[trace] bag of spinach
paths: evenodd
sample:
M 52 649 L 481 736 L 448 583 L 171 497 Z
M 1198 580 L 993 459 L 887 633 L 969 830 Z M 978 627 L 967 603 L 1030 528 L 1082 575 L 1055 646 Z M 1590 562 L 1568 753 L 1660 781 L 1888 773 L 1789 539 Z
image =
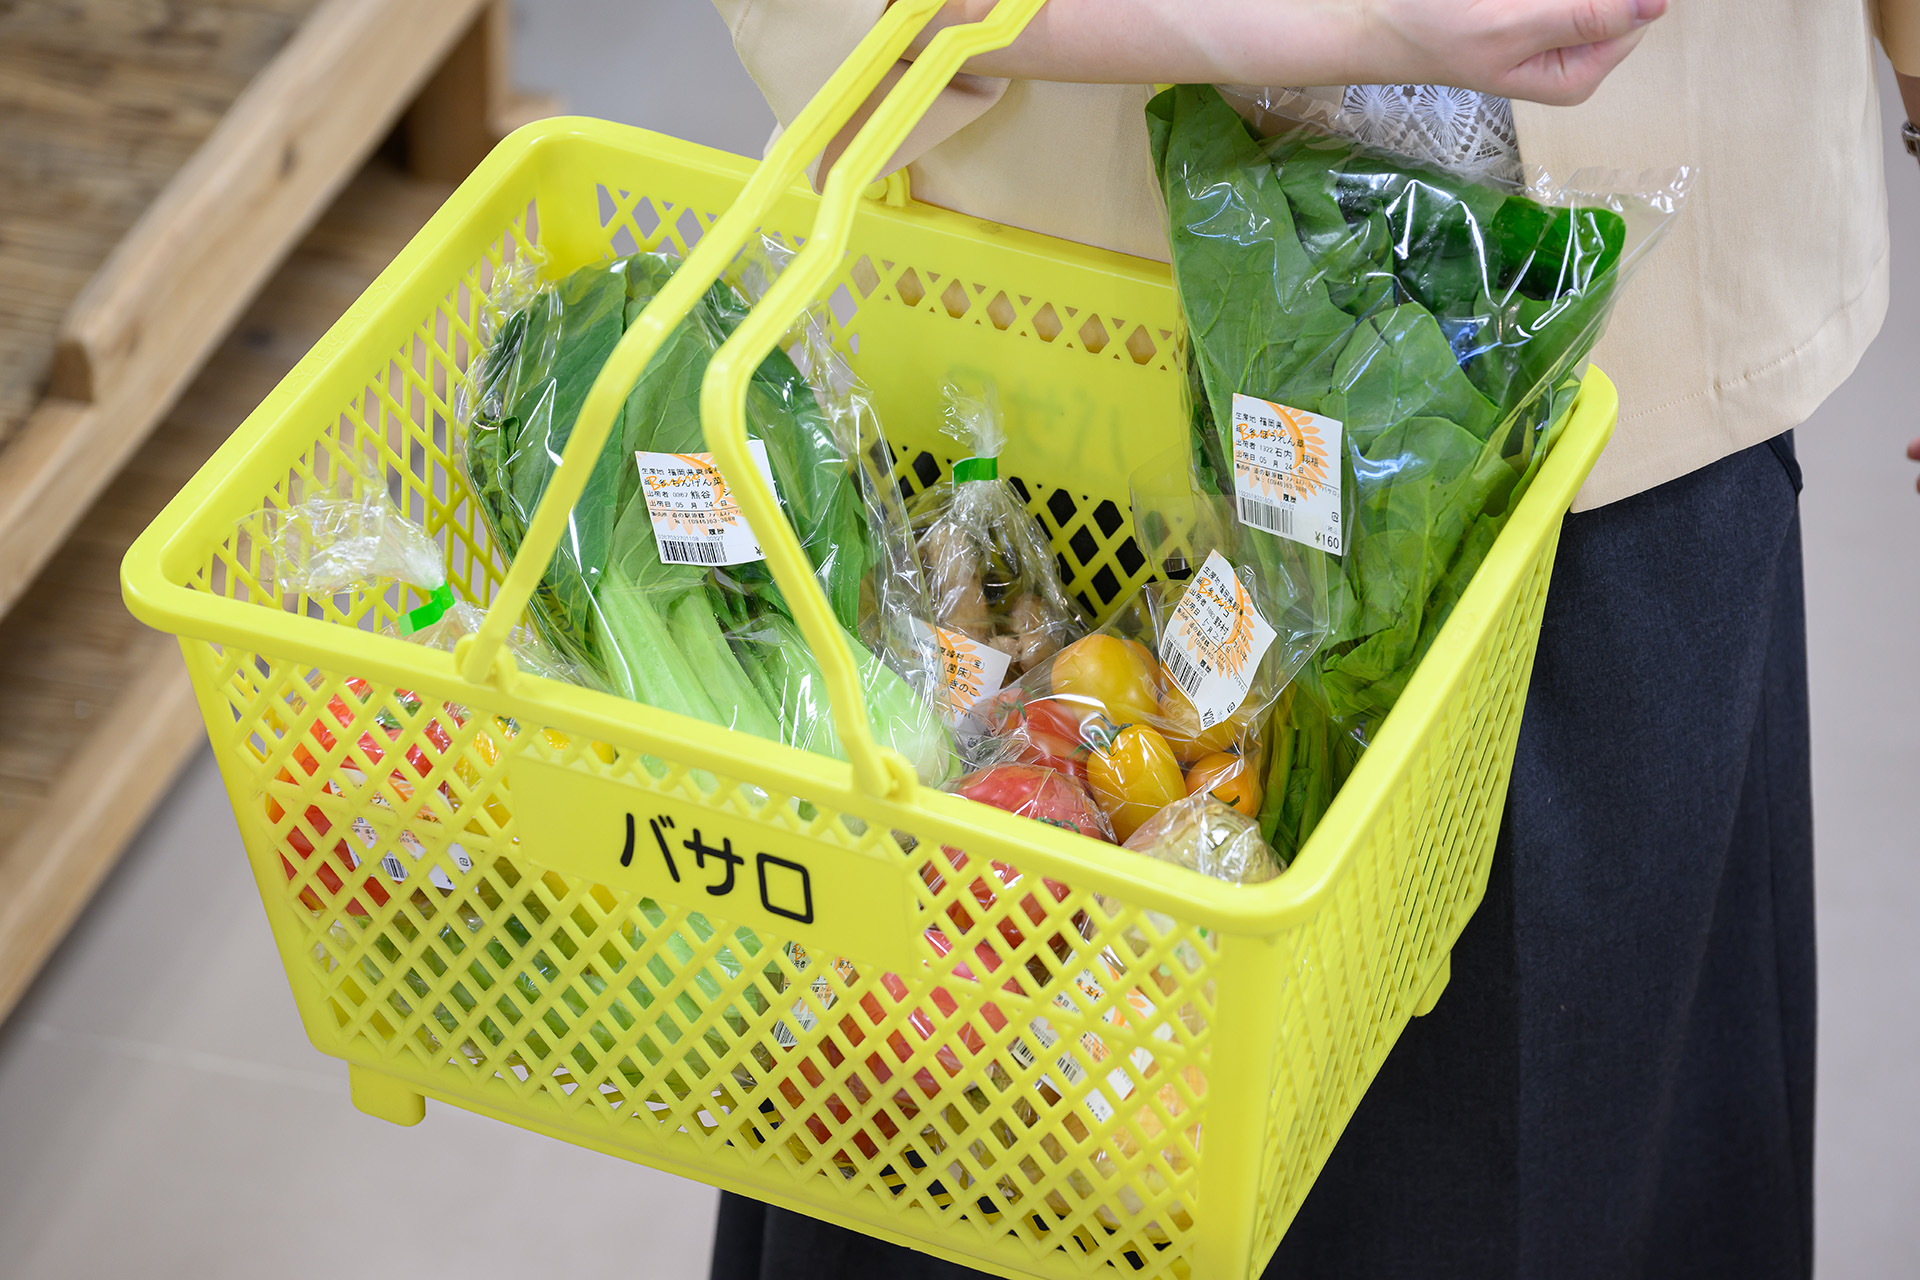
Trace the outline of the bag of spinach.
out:
M 1625 194 L 1467 180 L 1305 125 L 1262 138 L 1213 86 L 1174 86 L 1148 104 L 1148 128 L 1169 217 L 1172 264 L 1188 328 L 1194 447 L 1204 488 L 1233 497 L 1242 524 L 1339 557 L 1329 576 L 1331 627 L 1325 645 L 1298 675 L 1287 725 L 1278 725 L 1260 817 L 1263 834 L 1287 861 L 1303 846 L 1535 476 L 1578 387 L 1573 375 L 1601 331 L 1620 284 L 1677 215 L 1689 176 L 1682 170 Z

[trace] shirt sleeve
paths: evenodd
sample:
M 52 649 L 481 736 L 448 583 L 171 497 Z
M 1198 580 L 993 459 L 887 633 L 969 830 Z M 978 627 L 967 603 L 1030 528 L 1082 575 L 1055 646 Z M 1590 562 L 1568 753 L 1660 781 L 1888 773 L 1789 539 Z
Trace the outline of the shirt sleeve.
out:
M 888 0 L 713 0 L 729 27 L 736 53 L 766 99 L 782 129 L 787 127 L 884 14 Z M 976 120 L 1006 94 L 1007 80 L 960 74 L 948 84 L 890 160 L 887 173 L 905 167 Z M 890 86 L 911 64 L 900 62 L 884 83 Z
M 1920 76 L 1920 0 L 1874 0 L 1875 30 L 1890 61 L 1897 71 L 1910 76 Z

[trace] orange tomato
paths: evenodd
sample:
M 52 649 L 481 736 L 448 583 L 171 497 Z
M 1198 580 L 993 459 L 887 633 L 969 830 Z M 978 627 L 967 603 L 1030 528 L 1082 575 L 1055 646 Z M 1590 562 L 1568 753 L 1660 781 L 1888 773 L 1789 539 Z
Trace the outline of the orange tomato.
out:
M 1150 675 L 1154 695 L 1156 698 L 1163 682 L 1159 658 L 1147 645 L 1135 639 L 1120 637 L 1121 641 L 1136 657 Z
M 1159 703 L 1156 721 L 1180 762 L 1191 765 L 1205 756 L 1230 751 L 1246 726 L 1246 721 L 1239 712 L 1203 730 L 1197 708 L 1177 686 L 1169 684 Z
M 1242 756 L 1225 751 L 1206 755 L 1195 762 L 1186 774 L 1186 794 L 1190 796 L 1205 791 L 1242 814 L 1251 817 L 1258 813 L 1262 796 L 1262 786 L 1256 772 Z
M 1094 752 L 1088 762 L 1088 780 L 1119 841 L 1124 842 L 1155 812 L 1185 795 L 1184 780 L 1170 747 L 1158 731 L 1146 724 L 1134 724 L 1122 730 L 1105 750 Z
M 1109 635 L 1093 634 L 1072 643 L 1055 656 L 1051 670 L 1052 690 L 1056 699 L 1074 704 L 1081 715 L 1098 710 L 1117 726 L 1147 722 L 1158 711 L 1158 670 L 1143 646 Z

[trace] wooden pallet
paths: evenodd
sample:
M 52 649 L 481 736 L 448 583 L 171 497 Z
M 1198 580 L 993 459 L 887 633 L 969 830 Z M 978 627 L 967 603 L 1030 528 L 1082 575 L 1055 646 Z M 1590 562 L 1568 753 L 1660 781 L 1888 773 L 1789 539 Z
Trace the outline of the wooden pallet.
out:
M 172 5 L 24 0 L 0 8 L 0 188 L 0 441 L 26 420 L 46 383 L 60 326 L 72 303 L 119 242 L 214 129 L 251 80 L 280 52 L 319 0 L 240 0 Z
M 0 441 L 25 419 L 45 385 L 60 324 L 73 300 L 140 216 L 214 128 L 251 79 L 280 51 L 318 0 L 252 0 L 233 4 L 193 3 L 175 7 L 24 0 L 0 10 L 0 211 Z
M 12 366 L 20 370 L 46 369 L 47 393 L 0 448 L 0 613 L 4 613 L 187 384 L 266 278 L 417 99 L 416 117 L 402 128 L 423 171 L 454 173 L 484 154 L 504 20 L 500 0 L 134 0 L 18 0 L 0 8 L 0 108 L 8 164 L 30 168 L 35 155 L 61 155 L 34 207 L 16 216 L 0 205 L 0 241 L 18 240 L 21 255 L 67 266 L 38 272 L 0 261 L 0 277 L 27 282 L 17 309 L 32 319 Z M 174 23 L 254 34 L 197 64 L 151 33 Z M 89 133 L 86 75 L 116 128 Z M 64 228 L 59 208 L 96 192 L 102 209 Z M 144 109 L 167 124 L 147 134 L 121 120 Z M 116 155 L 153 154 L 120 175 Z M 290 38 L 267 20 L 289 21 L 307 15 Z M 15 115 L 15 99 L 37 106 Z M 96 42 L 96 29 L 121 34 Z
M 451 184 L 408 177 L 378 160 L 355 178 L 250 307 L 164 421 L 80 519 L 71 536 L 0 624 L 0 1020 L 7 1012 L 205 733 L 175 643 L 137 623 L 120 603 L 119 562 L 133 538 L 384 267 L 451 192 Z

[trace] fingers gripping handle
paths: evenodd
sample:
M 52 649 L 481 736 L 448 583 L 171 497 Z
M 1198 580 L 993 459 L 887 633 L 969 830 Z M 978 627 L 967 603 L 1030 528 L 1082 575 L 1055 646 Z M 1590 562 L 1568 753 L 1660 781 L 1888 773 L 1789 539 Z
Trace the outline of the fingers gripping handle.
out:
M 987 20 L 943 30 L 918 57 L 834 166 L 805 246 L 709 363 L 702 386 L 701 412 L 707 444 L 749 523 L 823 672 L 838 733 L 861 789 L 877 797 L 905 797 L 917 782 L 912 766 L 896 752 L 882 748 L 871 733 L 857 666 L 801 546 L 747 452 L 745 399 L 752 373 L 824 287 L 842 261 L 860 197 L 930 105 L 968 58 L 1012 43 L 1045 0 L 1000 0 Z
M 941 6 L 941 0 L 895 0 L 881 20 L 794 120 L 724 214 L 708 230 L 669 281 L 618 342 L 588 393 L 557 469 L 540 500 L 522 542 L 481 628 L 456 646 L 455 660 L 462 677 L 478 684 L 510 675 L 514 668 L 506 643 L 549 565 L 624 400 L 661 345 L 757 229 L 765 214 L 860 106 Z

